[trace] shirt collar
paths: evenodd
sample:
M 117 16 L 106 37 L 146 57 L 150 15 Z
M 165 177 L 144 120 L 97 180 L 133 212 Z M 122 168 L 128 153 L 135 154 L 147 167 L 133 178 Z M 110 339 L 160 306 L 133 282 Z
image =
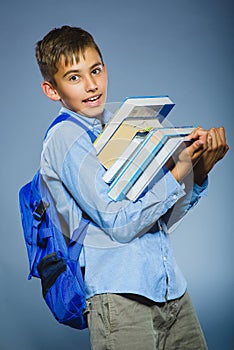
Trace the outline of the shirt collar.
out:
M 75 118 L 79 118 L 86 126 L 93 129 L 98 127 L 102 128 L 102 123 L 105 125 L 109 120 L 111 118 L 112 114 L 111 112 L 105 109 L 104 108 L 103 115 L 103 120 L 101 123 L 100 119 L 94 117 L 94 118 L 84 116 L 79 114 L 64 107 L 63 106 L 60 110 L 60 113 L 66 113 L 71 115 L 75 117 Z

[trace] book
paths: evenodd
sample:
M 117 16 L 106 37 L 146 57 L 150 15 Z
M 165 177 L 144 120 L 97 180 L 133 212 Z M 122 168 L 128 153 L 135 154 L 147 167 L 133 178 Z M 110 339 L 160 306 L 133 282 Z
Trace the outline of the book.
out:
M 187 141 L 185 137 L 177 136 L 179 137 L 173 137 L 168 139 L 163 148 L 162 147 L 156 156 L 149 164 L 144 171 L 138 178 L 126 194 L 126 198 L 133 201 L 137 200 L 140 195 L 145 191 L 148 186 L 149 188 L 153 181 L 166 164 L 173 158 L 175 154 L 179 152 L 186 147 L 192 143 Z
M 109 122 L 105 127 L 102 133 L 96 140 L 94 144 L 98 155 L 108 142 L 117 129 L 122 125 L 124 121 L 128 120 L 127 124 L 136 127 L 137 119 L 141 122 L 138 124 L 138 128 L 133 134 L 132 139 L 138 130 L 146 127 L 145 124 L 150 125 L 146 122 L 150 120 L 151 125 L 153 119 L 157 120 L 157 126 L 159 126 L 163 120 L 168 114 L 175 105 L 172 101 L 168 96 L 137 96 L 135 97 L 126 97 Z M 151 126 L 156 127 L 156 124 Z M 144 123 L 144 126 L 141 125 Z
M 147 129 L 145 130 L 141 130 L 137 132 L 126 148 L 121 154 L 115 161 L 112 165 L 105 173 L 103 177 L 103 180 L 107 183 L 111 183 L 114 179 L 119 173 L 124 165 L 132 158 L 138 147 L 143 141 L 148 134 L 149 131 Z
M 163 148 L 163 158 L 161 152 L 157 162 L 155 160 L 153 165 L 156 165 L 159 170 L 178 148 L 184 140 L 186 136 L 195 129 L 192 127 L 183 127 L 181 128 L 163 128 L 153 129 L 147 136 L 135 153 L 119 173 L 110 186 L 108 193 L 113 200 L 120 200 L 126 197 L 130 199 L 134 198 L 131 193 L 130 190 L 141 175 L 147 177 L 143 174 L 145 170 L 152 161 L 157 158 L 156 156 Z
M 134 121 L 129 122 L 129 120 L 125 120 L 118 128 L 109 140 L 108 142 L 98 155 L 99 160 L 106 169 L 108 169 L 120 158 L 122 154 L 125 150 L 130 144 L 136 135 L 143 132 L 143 133 L 157 127 L 161 126 L 156 119 L 151 121 L 151 119 L 141 123 L 134 123 Z

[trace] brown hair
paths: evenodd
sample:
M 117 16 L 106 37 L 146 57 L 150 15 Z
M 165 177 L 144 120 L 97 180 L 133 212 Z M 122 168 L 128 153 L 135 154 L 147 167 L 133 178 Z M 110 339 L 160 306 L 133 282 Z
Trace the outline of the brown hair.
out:
M 58 65 L 62 56 L 64 56 L 66 65 L 72 64 L 74 59 L 79 63 L 80 55 L 88 48 L 92 48 L 96 49 L 103 63 L 102 55 L 91 34 L 81 28 L 77 27 L 63 26 L 60 28 L 56 28 L 52 30 L 41 40 L 37 42 L 36 47 L 36 58 L 42 75 L 44 80 L 48 81 L 54 85 L 56 85 L 54 79 L 54 75 L 58 70 Z

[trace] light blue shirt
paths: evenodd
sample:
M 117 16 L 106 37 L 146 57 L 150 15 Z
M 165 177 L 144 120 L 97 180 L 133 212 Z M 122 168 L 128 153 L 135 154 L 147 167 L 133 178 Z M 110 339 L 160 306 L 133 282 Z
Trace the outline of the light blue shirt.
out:
M 78 227 L 83 210 L 92 220 L 89 225 L 80 260 L 81 265 L 85 266 L 85 282 L 87 299 L 95 294 L 108 293 L 131 293 L 138 294 L 158 302 L 164 302 L 167 294 L 167 299 L 173 299 L 181 296 L 186 291 L 186 282 L 174 259 L 170 238 L 170 231 L 197 202 L 205 192 L 207 185 L 207 179 L 202 187 L 195 185 L 190 187 L 185 184 L 179 184 L 169 172 L 152 186 L 141 198 L 134 202 L 125 200 L 115 202 L 108 195 L 108 186 L 102 179 L 105 170 L 98 160 L 95 148 L 88 135 L 80 126 L 68 121 L 64 121 L 56 125 L 50 130 L 44 143 L 41 158 L 41 173 L 54 198 L 57 210 L 62 216 L 67 226 L 67 235 L 71 235 L 74 230 Z M 81 116 L 62 107 L 60 112 L 68 113 L 78 119 L 96 135 L 101 134 L 102 128 L 100 120 Z M 104 123 L 109 118 L 108 112 L 104 116 Z

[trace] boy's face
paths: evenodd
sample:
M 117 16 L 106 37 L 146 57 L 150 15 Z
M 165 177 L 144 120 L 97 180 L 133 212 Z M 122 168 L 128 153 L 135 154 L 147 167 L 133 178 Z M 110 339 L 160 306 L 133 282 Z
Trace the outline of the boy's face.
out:
M 79 114 L 90 117 L 96 117 L 102 113 L 104 108 L 104 104 L 106 100 L 107 86 L 107 73 L 106 68 L 103 64 L 97 51 L 93 48 L 87 48 L 84 53 L 84 55 L 80 54 L 80 59 L 78 63 L 74 60 L 71 65 L 65 65 L 65 61 L 63 55 L 61 58 L 57 73 L 53 76 L 56 83 L 56 87 L 52 86 L 49 82 L 43 82 L 42 85 L 43 90 L 48 97 L 55 101 L 60 101 L 63 106 Z

